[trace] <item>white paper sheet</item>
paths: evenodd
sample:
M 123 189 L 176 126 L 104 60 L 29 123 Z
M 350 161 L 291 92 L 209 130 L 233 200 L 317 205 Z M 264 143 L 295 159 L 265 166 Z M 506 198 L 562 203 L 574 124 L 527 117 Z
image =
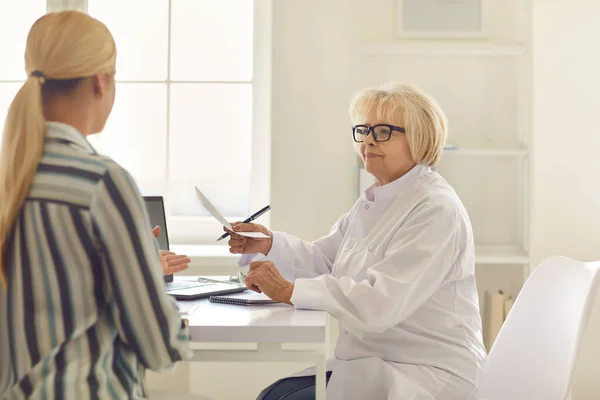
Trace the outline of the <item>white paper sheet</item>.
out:
M 209 212 L 213 217 L 219 221 L 222 225 L 228 229 L 233 231 L 233 227 L 222 215 L 214 206 L 202 193 L 195 185 L 196 196 L 202 204 Z M 268 238 L 270 237 L 260 232 L 236 232 L 236 234 L 243 236 L 255 238 Z

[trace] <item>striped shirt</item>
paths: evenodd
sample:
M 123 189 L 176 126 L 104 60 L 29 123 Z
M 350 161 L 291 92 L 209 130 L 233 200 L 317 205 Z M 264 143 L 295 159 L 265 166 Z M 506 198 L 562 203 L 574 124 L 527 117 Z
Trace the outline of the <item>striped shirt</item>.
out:
M 7 288 L 0 287 L 0 398 L 4 400 L 29 399 L 132 399 L 146 398 L 143 370 L 149 369 L 158 371 L 172 367 L 176 361 L 191 358 L 188 329 L 183 325 L 175 302 L 165 291 L 157 243 L 153 236 L 143 200 L 131 176 L 115 162 L 97 154 L 82 134 L 69 125 L 49 121 L 42 159 L 29 193 L 18 215 L 10 237 L 7 255 Z

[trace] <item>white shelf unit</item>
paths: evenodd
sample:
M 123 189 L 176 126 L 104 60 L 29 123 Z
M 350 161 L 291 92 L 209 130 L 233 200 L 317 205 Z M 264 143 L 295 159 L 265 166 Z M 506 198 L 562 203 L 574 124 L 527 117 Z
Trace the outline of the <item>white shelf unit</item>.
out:
M 359 52 L 365 55 L 414 55 L 429 56 L 452 55 L 493 56 L 519 56 L 527 54 L 527 45 L 516 43 L 501 43 L 484 40 L 416 40 L 400 40 L 389 42 L 379 42 L 364 44 L 359 47 Z
M 476 264 L 485 265 L 485 264 L 494 265 L 525 265 L 529 263 L 529 257 L 526 251 L 518 246 L 496 245 L 477 245 L 475 251 Z
M 527 157 L 529 153 L 527 149 L 495 149 L 473 148 L 461 148 L 455 149 L 446 150 L 443 157 L 464 156 L 474 156 L 497 157 Z
M 515 298 L 530 272 L 529 241 L 529 169 L 532 110 L 531 54 L 528 47 L 531 41 L 530 1 L 507 0 L 489 35 L 490 39 L 410 39 L 394 40 L 391 35 L 380 34 L 377 41 L 370 38 L 356 46 L 353 69 L 355 89 L 391 81 L 413 84 L 427 92 L 440 103 L 449 120 L 449 136 L 442 160 L 436 169 L 455 189 L 467 208 L 473 227 L 476 245 L 476 271 L 481 305 L 486 291 L 502 290 L 507 296 Z M 359 164 L 359 190 L 372 180 Z

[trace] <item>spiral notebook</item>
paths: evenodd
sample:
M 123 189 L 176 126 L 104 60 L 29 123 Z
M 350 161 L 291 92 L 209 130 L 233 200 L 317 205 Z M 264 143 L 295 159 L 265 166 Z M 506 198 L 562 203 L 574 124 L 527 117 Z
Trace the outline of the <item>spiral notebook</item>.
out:
M 251 306 L 272 304 L 279 303 L 271 299 L 264 295 L 260 294 L 246 294 L 241 296 L 210 296 L 208 301 L 215 303 L 219 303 L 236 305 L 245 306 Z

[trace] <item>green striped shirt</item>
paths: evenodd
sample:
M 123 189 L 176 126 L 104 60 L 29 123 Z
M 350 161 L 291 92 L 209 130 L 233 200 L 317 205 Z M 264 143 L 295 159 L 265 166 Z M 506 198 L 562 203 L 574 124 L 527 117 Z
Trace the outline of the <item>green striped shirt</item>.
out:
M 172 367 L 175 362 L 190 358 L 189 334 L 183 325 L 174 299 L 166 294 L 160 265 L 158 244 L 151 234 L 151 227 L 142 198 L 131 176 L 115 162 L 97 154 L 82 134 L 72 127 L 49 121 L 44 151 L 33 185 L 17 217 L 14 229 L 10 236 L 6 262 L 8 281 L 6 289 L 0 288 L 0 398 L 4 400 L 29 399 L 114 399 L 146 398 L 143 369 L 160 370 Z

